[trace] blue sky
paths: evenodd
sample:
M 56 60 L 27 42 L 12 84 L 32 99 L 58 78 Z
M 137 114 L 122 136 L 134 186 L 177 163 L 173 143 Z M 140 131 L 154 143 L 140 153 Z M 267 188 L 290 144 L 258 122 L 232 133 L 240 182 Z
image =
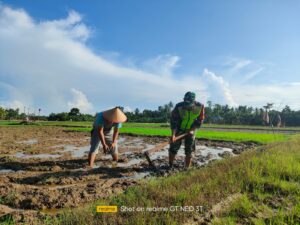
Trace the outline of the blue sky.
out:
M 221 104 L 262 106 L 267 102 L 274 102 L 278 109 L 287 103 L 295 109 L 300 109 L 300 81 L 299 77 L 300 65 L 300 1 L 228 1 L 129 1 L 76 1 L 48 0 L 42 1 L 28 0 L 26 1 L 2 1 L 0 12 L 0 40 L 0 105 L 7 107 L 19 107 L 42 108 L 45 113 L 56 111 L 66 111 L 71 107 L 76 106 L 87 112 L 94 112 L 117 105 L 123 105 L 129 110 L 136 108 L 154 108 L 171 100 L 175 102 L 181 100 L 184 93 L 189 90 L 196 91 L 199 101 L 204 102 L 208 100 Z

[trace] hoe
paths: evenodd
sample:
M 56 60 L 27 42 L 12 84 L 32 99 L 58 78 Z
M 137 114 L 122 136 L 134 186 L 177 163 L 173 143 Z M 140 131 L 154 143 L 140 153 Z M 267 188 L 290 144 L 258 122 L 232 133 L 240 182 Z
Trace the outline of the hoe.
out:
M 160 150 L 169 144 L 170 144 L 170 141 L 168 141 L 163 143 L 162 143 L 149 150 L 144 152 L 144 154 L 150 166 L 155 167 L 155 166 L 150 158 L 150 154 L 151 154 Z M 188 135 L 189 135 L 189 133 L 185 133 L 180 135 L 174 138 L 176 139 L 173 141 L 177 141 L 184 138 Z

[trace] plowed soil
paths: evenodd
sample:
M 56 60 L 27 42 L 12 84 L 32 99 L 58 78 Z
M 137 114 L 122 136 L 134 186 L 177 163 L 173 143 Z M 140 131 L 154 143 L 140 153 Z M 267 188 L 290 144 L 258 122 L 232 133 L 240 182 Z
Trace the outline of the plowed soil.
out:
M 0 205 L 0 215 L 10 214 L 14 215 L 16 221 L 28 223 L 35 217 L 56 213 L 59 209 L 75 207 L 122 192 L 130 186 L 137 185 L 145 178 L 155 176 L 167 176 L 183 169 L 184 150 L 178 155 L 174 168 L 169 169 L 167 163 L 167 147 L 152 156 L 156 168 L 150 167 L 144 157 L 143 152 L 168 139 L 167 138 L 157 137 L 143 137 L 121 136 L 119 142 L 120 159 L 118 163 L 113 163 L 110 155 L 103 155 L 101 148 L 97 156 L 95 168 L 91 169 L 87 167 L 87 157 L 90 139 L 89 133 L 81 132 L 71 132 L 59 127 L 26 126 L 22 127 L 0 127 Z M 193 166 L 200 167 L 212 160 L 237 154 L 255 145 L 250 143 L 244 144 L 238 144 L 227 142 L 198 142 L 196 154 L 193 160 Z

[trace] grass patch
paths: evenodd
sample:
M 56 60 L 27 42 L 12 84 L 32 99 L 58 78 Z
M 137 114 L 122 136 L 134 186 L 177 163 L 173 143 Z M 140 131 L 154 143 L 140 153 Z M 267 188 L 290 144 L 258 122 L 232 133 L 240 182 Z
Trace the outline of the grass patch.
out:
M 15 223 L 13 217 L 10 215 L 5 215 L 1 217 L 0 218 L 0 224 L 3 225 L 14 225 Z
M 197 138 L 200 138 L 212 140 L 219 140 L 239 142 L 248 142 L 267 143 L 277 141 L 281 141 L 286 140 L 290 135 L 288 134 L 276 133 L 263 133 L 247 132 L 246 130 L 236 131 L 229 131 L 233 128 L 247 129 L 251 130 L 256 129 L 267 130 L 271 131 L 271 127 L 255 126 L 248 126 L 226 125 L 222 125 L 204 124 L 202 128 L 197 132 Z M 170 129 L 168 123 L 124 123 L 120 132 L 126 134 L 162 136 L 170 136 Z M 92 122 L 88 121 L 39 121 L 35 122 L 30 122 L 27 126 L 34 126 L 38 125 L 43 126 L 56 126 L 65 127 L 71 130 L 78 131 L 90 131 L 92 127 Z M 0 126 L 26 126 L 20 121 L 0 121 Z M 300 131 L 300 128 L 287 128 L 287 129 L 298 130 Z M 222 130 L 212 130 L 215 128 L 225 128 Z M 281 128 L 277 130 L 283 130 L 286 128 Z
M 263 133 L 261 134 L 249 132 L 235 132 L 219 131 L 203 130 L 201 129 L 197 132 L 196 137 L 211 140 L 219 140 L 239 142 L 248 142 L 267 143 L 277 141 L 282 141 L 287 139 L 291 135 L 281 134 L 277 134 Z M 120 129 L 120 133 L 126 134 L 130 134 L 150 136 L 170 136 L 171 132 L 170 129 L 162 128 L 158 129 L 152 128 L 130 127 L 124 127 Z M 70 130 L 79 131 L 89 132 L 92 128 L 70 128 Z
M 245 218 L 250 217 L 253 212 L 254 214 L 254 210 L 255 208 L 253 202 L 250 200 L 249 199 L 246 193 L 244 194 L 233 202 L 231 204 L 228 210 L 223 214 L 225 217 L 236 218 Z
M 204 123 L 202 126 L 202 129 L 230 129 L 238 129 L 259 130 L 272 132 L 272 128 L 268 126 L 248 125 L 238 125 L 216 124 L 208 124 Z M 74 127 L 92 127 L 93 122 L 91 121 L 34 121 L 36 122 L 31 122 L 32 124 L 30 125 L 39 125 L 51 126 Z M 165 129 L 163 128 L 168 128 L 171 126 L 167 123 L 144 123 L 128 122 L 123 124 L 124 129 L 125 128 L 155 128 L 159 129 L 160 128 Z M 0 120 L 0 126 L 11 126 L 22 125 L 22 121 L 20 120 Z M 275 132 L 276 131 L 300 131 L 300 127 L 274 127 Z

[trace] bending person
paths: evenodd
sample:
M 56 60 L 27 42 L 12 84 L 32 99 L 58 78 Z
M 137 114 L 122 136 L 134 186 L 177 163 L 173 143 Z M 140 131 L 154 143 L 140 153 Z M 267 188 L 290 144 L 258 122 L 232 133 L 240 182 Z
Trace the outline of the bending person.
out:
M 122 123 L 126 121 L 127 119 L 126 115 L 123 113 L 119 107 L 115 107 L 115 108 L 102 112 L 97 113 L 95 121 L 94 120 L 93 128 L 91 132 L 91 145 L 89 154 L 88 158 L 90 167 L 93 168 L 96 155 L 98 154 L 98 150 L 101 142 L 103 148 L 104 154 L 111 154 L 114 161 L 118 161 L 118 149 L 117 142 L 118 138 L 119 130 L 122 126 Z

